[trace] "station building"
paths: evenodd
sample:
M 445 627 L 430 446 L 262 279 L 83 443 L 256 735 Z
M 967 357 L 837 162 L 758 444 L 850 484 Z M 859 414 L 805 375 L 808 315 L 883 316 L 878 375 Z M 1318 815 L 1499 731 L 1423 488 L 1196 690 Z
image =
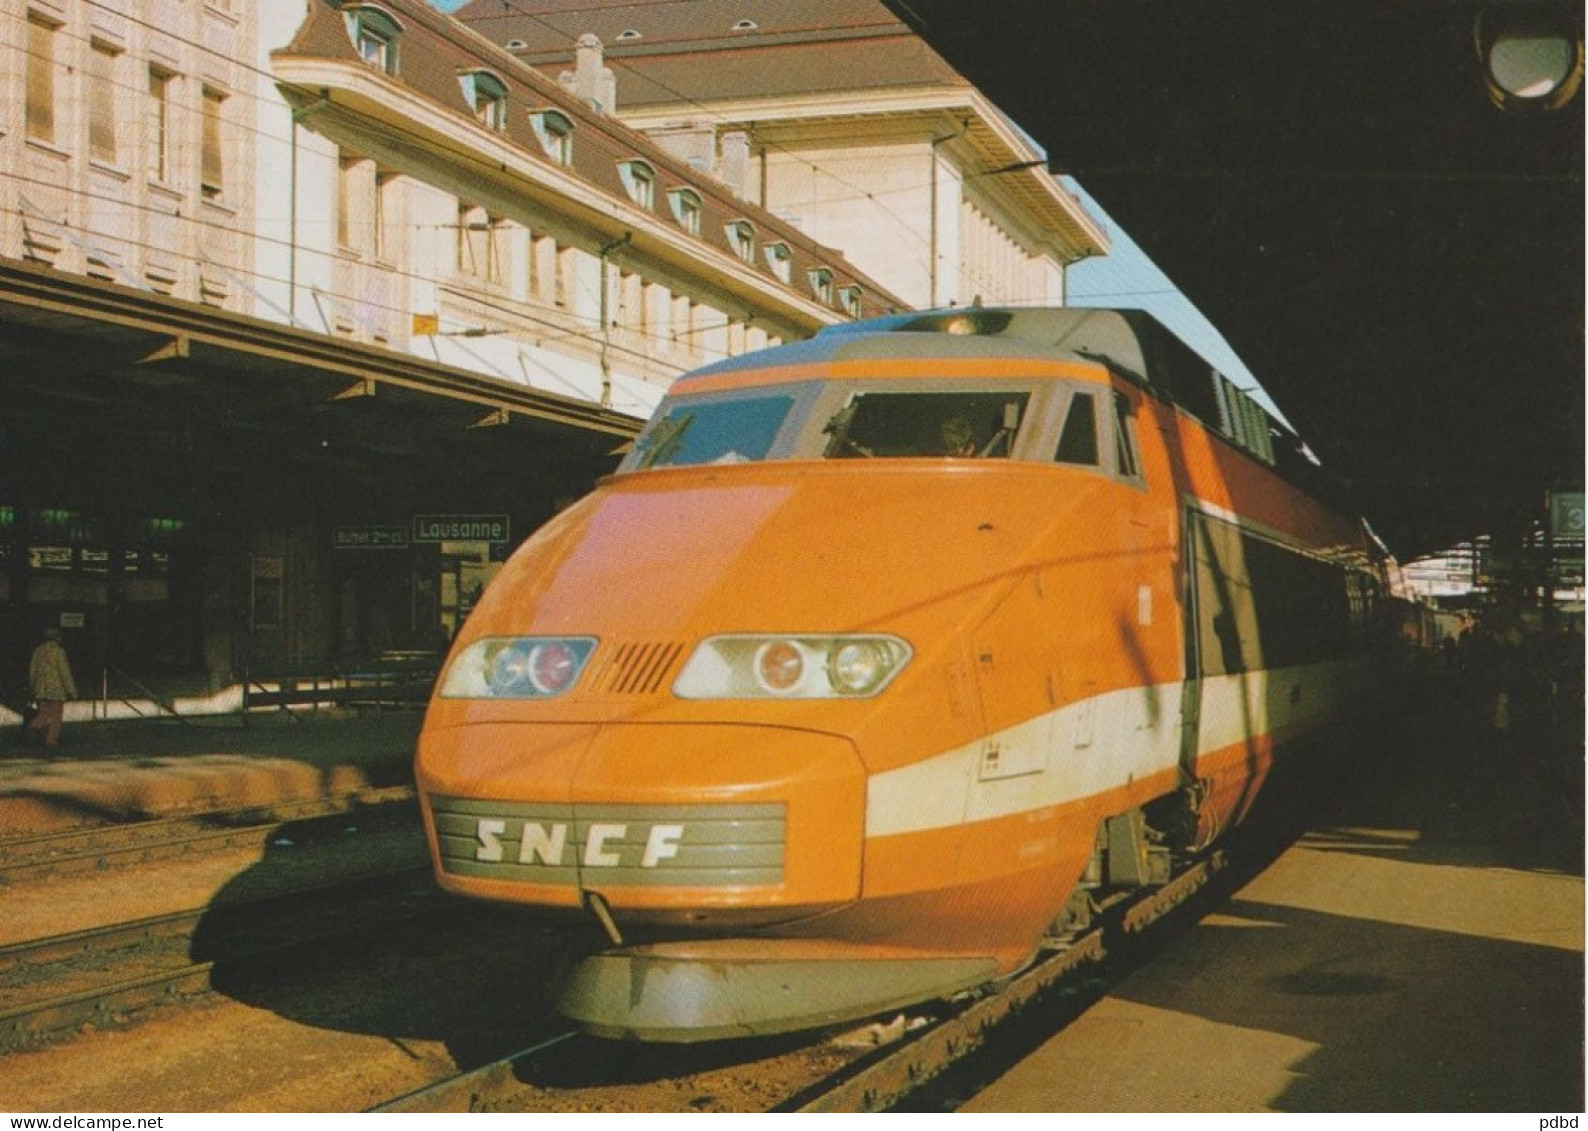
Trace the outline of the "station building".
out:
M 643 131 L 614 113 L 630 80 L 587 29 L 570 37 L 567 65 L 535 64 L 417 0 L 0 0 L 0 400 L 0 713 L 22 699 L 26 655 L 45 625 L 63 626 L 83 697 L 98 712 L 230 708 L 245 694 L 364 666 L 380 656 L 434 654 L 511 548 L 608 470 L 675 375 L 711 360 L 807 336 L 827 324 L 940 301 L 1057 301 L 1065 262 L 1104 250 L 1101 235 L 1068 196 L 1014 191 L 992 212 L 1015 232 L 1044 230 L 1056 208 L 1082 236 L 1045 245 L 1021 270 L 980 279 L 948 252 L 899 254 L 920 269 L 893 271 L 863 222 L 796 207 L 773 170 L 791 149 L 768 149 L 754 116 L 721 120 L 683 145 L 668 119 Z M 903 192 L 886 210 L 913 224 L 924 201 Z M 971 142 L 954 138 L 931 148 L 950 156 Z
M 913 308 L 966 304 L 1063 305 L 1067 265 L 1107 251 L 1106 233 L 1047 169 L 1045 154 L 1025 133 L 877 0 L 565 0 L 531 5 L 472 0 L 455 13 L 458 19 L 518 57 L 547 72 L 595 73 L 589 63 L 576 67 L 581 53 L 600 47 L 614 114 L 696 168 L 712 169 L 738 194 L 831 246 Z

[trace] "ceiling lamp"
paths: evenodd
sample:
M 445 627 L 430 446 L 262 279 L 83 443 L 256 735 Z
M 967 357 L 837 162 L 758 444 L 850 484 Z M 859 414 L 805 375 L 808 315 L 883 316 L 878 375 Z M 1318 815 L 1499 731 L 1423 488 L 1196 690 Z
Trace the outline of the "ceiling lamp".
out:
M 1568 103 L 1576 93 L 1583 78 L 1584 54 L 1582 12 L 1574 4 L 1516 4 L 1496 5 L 1479 13 L 1473 31 L 1487 91 L 1497 106 L 1507 111 L 1556 111 Z

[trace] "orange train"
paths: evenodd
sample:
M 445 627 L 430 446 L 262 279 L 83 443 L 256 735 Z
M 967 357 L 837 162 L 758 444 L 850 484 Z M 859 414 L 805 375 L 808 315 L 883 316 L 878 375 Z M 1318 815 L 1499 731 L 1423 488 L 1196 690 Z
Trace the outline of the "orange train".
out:
M 1327 503 L 1319 470 L 1293 436 L 1143 313 L 1072 309 L 970 309 L 901 315 L 824 330 L 811 340 L 729 360 L 679 378 L 615 474 L 529 539 L 507 562 L 460 633 L 425 718 L 416 765 L 438 881 L 452 892 L 599 919 L 612 945 L 577 962 L 559 991 L 562 1012 L 598 1035 L 684 1042 L 821 1026 L 983 986 L 1021 968 L 1057 919 L 1082 917 L 1102 888 L 1163 882 L 1170 853 L 1199 849 L 1243 817 L 1283 747 L 1328 722 L 1360 693 L 1383 569 L 1365 527 Z

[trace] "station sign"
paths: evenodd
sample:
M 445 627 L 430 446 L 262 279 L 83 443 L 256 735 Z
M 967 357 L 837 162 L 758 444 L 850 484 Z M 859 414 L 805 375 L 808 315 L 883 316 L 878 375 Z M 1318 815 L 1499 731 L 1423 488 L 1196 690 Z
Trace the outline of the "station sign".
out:
M 361 527 L 336 527 L 333 532 L 333 550 L 405 549 L 409 546 L 408 530 L 402 526 L 365 526 Z
M 463 541 L 506 543 L 511 535 L 509 515 L 419 515 L 414 517 L 412 533 L 414 543 L 427 543 Z
M 1584 538 L 1585 531 L 1584 494 L 1580 492 L 1572 493 L 1558 492 L 1551 494 L 1551 535 L 1557 539 L 1572 540 Z

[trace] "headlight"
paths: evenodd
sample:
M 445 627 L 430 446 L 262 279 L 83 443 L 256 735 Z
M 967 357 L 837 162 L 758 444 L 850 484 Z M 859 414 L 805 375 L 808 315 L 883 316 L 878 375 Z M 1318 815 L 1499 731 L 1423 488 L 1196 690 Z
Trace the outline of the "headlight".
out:
M 520 637 L 516 638 L 489 638 L 474 642 L 451 661 L 438 694 L 447 698 L 544 698 L 562 694 L 576 683 L 596 644 L 595 638 Z
M 888 685 L 913 655 L 908 643 L 896 637 L 877 635 L 811 636 L 733 635 L 708 638 L 695 649 L 672 688 L 681 699 L 810 698 L 873 697 Z

